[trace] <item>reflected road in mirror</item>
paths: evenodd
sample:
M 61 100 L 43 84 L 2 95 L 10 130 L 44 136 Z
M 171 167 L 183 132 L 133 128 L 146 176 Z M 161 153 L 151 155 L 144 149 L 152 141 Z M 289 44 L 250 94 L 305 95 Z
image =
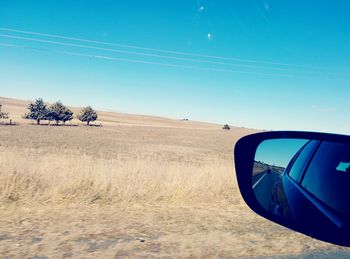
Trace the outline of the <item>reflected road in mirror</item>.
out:
M 264 141 L 256 148 L 252 176 L 252 186 L 256 199 L 263 209 L 285 223 L 296 227 L 306 233 L 320 233 L 320 225 L 324 234 L 350 239 L 350 170 L 350 145 L 348 144 L 327 141 L 300 139 L 274 139 Z
M 278 185 L 282 174 L 289 163 L 295 155 L 307 142 L 307 140 L 293 139 L 279 139 L 275 140 L 268 140 L 261 143 L 256 152 L 252 177 L 252 186 L 257 199 L 263 208 L 276 214 L 280 214 L 280 206 L 278 203 L 278 192 Z

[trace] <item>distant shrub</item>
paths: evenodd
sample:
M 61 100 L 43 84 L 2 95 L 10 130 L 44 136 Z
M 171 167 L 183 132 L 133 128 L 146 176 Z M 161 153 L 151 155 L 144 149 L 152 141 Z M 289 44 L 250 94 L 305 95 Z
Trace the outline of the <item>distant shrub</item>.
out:
M 28 106 L 28 108 L 29 112 L 24 115 L 24 118 L 27 119 L 35 120 L 39 126 L 41 120 L 45 120 L 49 119 L 48 116 L 48 109 L 46 105 L 43 100 L 44 99 L 38 98 L 40 99 L 36 99 L 34 103 L 30 103 Z
M 0 119 L 8 119 L 9 118 L 8 113 L 6 113 L 2 112 L 2 104 L 0 104 Z
M 73 112 L 59 101 L 50 106 L 48 110 L 47 119 L 51 121 L 56 121 L 56 125 L 58 125 L 61 120 L 65 125 L 66 121 L 69 121 L 73 119 Z
M 222 129 L 226 130 L 230 130 L 230 128 L 228 124 L 225 124 Z
M 89 106 L 83 108 L 82 109 L 78 115 L 77 116 L 77 117 L 80 121 L 85 122 L 88 124 L 86 125 L 90 125 L 90 122 L 96 120 L 98 116 L 96 111 L 94 110 Z

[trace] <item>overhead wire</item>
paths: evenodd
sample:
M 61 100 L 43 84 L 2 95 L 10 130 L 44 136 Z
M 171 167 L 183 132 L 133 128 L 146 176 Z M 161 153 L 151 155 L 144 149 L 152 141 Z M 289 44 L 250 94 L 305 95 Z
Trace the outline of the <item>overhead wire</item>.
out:
M 170 56 L 166 56 L 157 54 L 148 53 L 113 49 L 86 45 L 71 43 L 56 41 L 25 37 L 13 35 L 4 34 L 0 34 L 0 37 L 18 39 L 28 41 L 47 43 L 51 44 L 67 46 L 82 48 L 99 50 L 111 52 L 128 54 L 133 55 L 145 56 L 158 58 L 171 59 L 176 60 L 193 62 L 200 63 L 205 63 L 219 65 L 223 65 L 240 67 L 251 68 L 268 69 L 272 70 L 291 71 L 291 69 L 284 68 L 264 67 L 255 65 L 241 64 L 235 64 L 231 63 L 214 61 L 194 59 L 188 58 Z
M 248 71 L 236 70 L 217 68 L 204 67 L 187 65 L 173 64 L 169 63 L 157 62 L 143 60 L 124 58 L 115 57 L 100 55 L 89 54 L 77 52 L 60 50 L 53 50 L 41 48 L 25 46 L 22 45 L 10 44 L 0 42 L 0 46 L 15 47 L 35 50 L 40 51 L 44 51 L 57 53 L 75 56 L 87 57 L 91 58 L 108 60 L 113 61 L 124 61 L 133 63 L 137 63 L 155 65 L 167 67 L 174 67 L 187 69 L 204 70 L 208 71 L 225 72 L 233 73 L 252 74 L 264 76 L 273 76 L 288 77 L 292 75 L 288 74 L 266 73 L 260 72 Z
M 174 56 L 162 55 L 158 54 L 141 52 L 108 48 L 60 41 L 50 40 L 38 38 L 18 36 L 19 35 L 0 34 L 0 37 L 12 39 L 16 39 L 26 41 L 38 42 L 57 45 L 88 49 L 111 52 L 132 55 L 165 59 L 169 59 L 181 61 L 193 62 L 201 64 L 208 64 L 226 66 L 231 66 L 243 68 L 253 68 L 265 70 L 274 70 L 298 73 L 299 74 L 325 74 L 333 76 L 343 76 L 343 74 L 317 71 L 304 71 L 306 70 L 299 71 L 289 68 L 273 67 L 262 65 L 264 62 L 255 62 L 261 65 L 244 64 L 231 63 L 216 61 Z M 281 76 L 292 76 L 296 74 L 283 74 L 267 72 L 260 72 L 239 70 L 235 70 L 223 68 L 204 67 L 198 66 L 178 64 L 140 60 L 117 57 L 113 57 L 106 55 L 92 55 L 84 53 L 74 52 L 70 51 L 71 53 L 77 53 L 81 56 L 99 57 L 104 59 L 134 62 L 147 64 L 162 65 L 170 67 L 178 67 L 216 71 L 241 73 L 274 76 L 272 75 Z M 121 44 L 108 43 L 97 41 L 74 38 L 56 35 L 33 32 L 11 29 L 0 27 L 0 30 L 5 31 L 25 33 L 40 36 L 61 38 L 67 40 L 74 40 L 84 42 L 114 45 L 116 46 Z M 181 52 L 165 51 L 171 53 L 182 53 L 188 55 L 197 55 L 195 54 Z M 142 49 L 162 51 L 162 50 L 148 48 L 136 47 Z M 203 57 L 214 57 L 216 56 L 198 55 Z M 121 45 L 125 47 L 130 45 Z M 282 63 L 273 63 L 281 65 Z M 67 54 L 69 51 L 65 51 Z M 3 42 L 2 46 L 4 46 Z
M 198 57 L 231 61 L 262 64 L 269 65 L 287 66 L 294 67 L 314 69 L 323 69 L 320 67 L 311 66 L 296 64 L 286 63 L 267 61 L 258 60 L 254 59 L 248 59 L 233 57 L 228 57 L 212 55 L 209 55 L 194 53 L 177 51 L 154 48 L 145 47 L 127 44 L 115 43 L 93 40 L 85 39 L 81 38 L 64 36 L 55 34 L 51 34 L 38 32 L 24 30 L 20 30 L 11 28 L 0 27 L 0 30 L 4 31 L 21 33 L 26 34 L 41 36 L 76 41 L 106 45 L 127 48 L 137 49 L 149 51 L 159 52 L 180 55 Z

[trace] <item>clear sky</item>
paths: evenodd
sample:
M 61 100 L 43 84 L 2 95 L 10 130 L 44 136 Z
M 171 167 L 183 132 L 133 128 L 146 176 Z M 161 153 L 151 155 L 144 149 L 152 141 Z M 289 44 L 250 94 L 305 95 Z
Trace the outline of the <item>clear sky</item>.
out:
M 274 129 L 309 130 L 346 133 L 350 134 L 350 24 L 350 1 L 334 1 L 226 0 L 156 0 L 139 1 L 73 0 L 61 1 L 0 0 L 0 96 L 30 99 L 41 97 L 50 102 L 59 100 L 68 105 L 80 106 L 89 104 L 98 109 L 165 116 L 179 119 L 186 118 L 263 129 Z

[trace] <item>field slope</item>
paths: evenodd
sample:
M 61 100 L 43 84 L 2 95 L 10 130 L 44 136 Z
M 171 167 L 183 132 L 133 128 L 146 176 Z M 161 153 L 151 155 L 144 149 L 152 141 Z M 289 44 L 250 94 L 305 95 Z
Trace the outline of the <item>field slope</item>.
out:
M 222 130 L 220 125 L 147 116 L 98 111 L 100 119 L 95 123 L 103 127 L 85 127 L 76 119 L 66 126 L 55 126 L 49 125 L 37 126 L 23 119 L 28 101 L 0 98 L 4 112 L 9 112 L 16 126 L 0 125 L 0 218 L 0 257 L 29 258 L 34 256 L 45 258 L 81 257 L 85 258 L 102 257 L 110 258 L 127 257 L 236 257 L 302 253 L 335 247 L 294 233 L 258 217 L 247 208 L 240 196 L 235 177 L 233 158 L 233 146 L 240 137 L 256 131 L 232 126 L 230 131 Z M 80 109 L 72 107 L 72 111 L 76 112 Z

